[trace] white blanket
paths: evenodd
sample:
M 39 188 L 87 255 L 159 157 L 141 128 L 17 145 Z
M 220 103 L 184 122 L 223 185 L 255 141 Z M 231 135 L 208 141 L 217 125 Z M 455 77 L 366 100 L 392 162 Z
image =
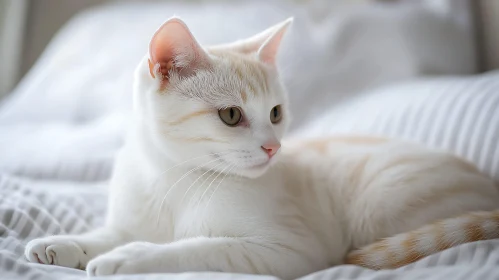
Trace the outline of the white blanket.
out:
M 361 132 L 403 137 L 461 153 L 480 164 L 484 171 L 498 179 L 499 151 L 497 147 L 499 132 L 498 90 L 499 73 L 477 78 L 452 78 L 420 85 L 425 92 L 424 98 L 405 87 L 386 89 L 384 96 L 391 96 L 392 102 L 374 102 L 379 92 L 362 92 L 368 88 L 410 79 L 427 74 L 464 74 L 474 71 L 473 48 L 464 44 L 447 51 L 447 42 L 433 41 L 430 51 L 418 52 L 416 38 L 393 37 L 412 29 L 414 37 L 436 40 L 434 31 L 437 26 L 453 33 L 446 40 L 464 40 L 472 37 L 461 24 L 452 25 L 452 18 L 420 8 L 393 10 L 376 8 L 376 13 L 361 9 L 342 14 L 343 20 L 317 22 L 303 8 L 285 5 L 245 5 L 243 9 L 223 5 L 201 8 L 188 5 L 169 5 L 163 4 L 103 8 L 83 14 L 69 23 L 51 44 L 41 59 L 0 109 L 0 279 L 82 279 L 86 277 L 82 270 L 27 263 L 22 254 L 27 240 L 45 235 L 83 232 L 103 223 L 106 209 L 106 188 L 115 153 L 122 144 L 130 102 L 131 74 L 138 59 L 145 53 L 148 38 L 157 25 L 173 13 L 183 16 L 203 43 L 217 43 L 249 35 L 292 14 L 298 18 L 290 39 L 284 57 L 283 68 L 295 114 L 294 137 L 300 137 L 338 132 Z M 341 266 L 307 276 L 303 279 L 491 279 L 499 279 L 499 241 L 487 241 L 459 246 L 397 270 L 376 272 L 351 266 Z M 440 109 L 435 106 L 425 106 L 439 101 L 446 104 L 445 113 L 454 117 L 435 122 L 448 129 L 447 137 L 440 137 L 438 126 L 421 134 L 410 134 L 411 128 L 399 123 L 405 109 L 411 112 L 410 124 L 421 129 Z M 168 276 L 174 279 L 276 279 L 272 277 L 215 273 L 187 273 Z M 369 55 L 360 47 L 365 42 L 349 35 L 353 29 L 384 43 L 371 45 Z M 164 279 L 165 275 L 115 276 L 119 279 Z M 478 125 L 479 129 L 458 129 L 461 120 Z M 441 50 L 445 50 L 446 59 L 434 60 Z M 473 90 L 481 93 L 479 101 L 470 102 L 474 95 Z M 357 97 L 348 102 L 336 103 L 348 95 Z M 320 15 L 327 19 L 328 10 L 318 10 Z M 468 103 L 475 104 L 472 110 L 465 110 Z M 300 65 L 304 60 L 309 68 L 304 70 Z M 466 137 L 478 131 L 481 137 Z M 387 44 L 383 37 L 392 38 L 392 44 Z M 444 94 L 461 90 L 466 94 Z M 401 43 L 408 44 L 409 48 L 399 48 Z M 385 60 L 388 54 L 398 59 Z M 480 105 L 491 109 L 479 111 Z M 438 100 L 432 98 L 436 88 Z M 462 149 L 472 143 L 473 149 Z M 469 115 L 461 119 L 461 113 Z M 373 124 L 375 115 L 379 121 Z
M 0 180 L 0 279 L 87 279 L 84 271 L 40 264 L 27 263 L 22 254 L 27 240 L 45 235 L 83 232 L 102 223 L 106 208 L 105 182 L 83 183 L 47 180 L 32 180 L 1 175 Z M 385 271 L 373 271 L 351 266 L 341 266 L 318 272 L 302 278 L 303 280 L 334 279 L 362 279 L 366 280 L 377 279 L 430 279 L 439 280 L 443 279 L 470 280 L 499 279 L 499 241 L 487 241 L 463 245 L 429 257 L 397 270 Z M 276 279 L 269 276 L 242 275 L 218 273 L 185 273 L 183 274 L 169 275 L 168 279 L 182 280 L 187 279 Z M 142 280 L 165 279 L 165 274 L 139 275 L 116 276 L 111 279 L 133 279 Z

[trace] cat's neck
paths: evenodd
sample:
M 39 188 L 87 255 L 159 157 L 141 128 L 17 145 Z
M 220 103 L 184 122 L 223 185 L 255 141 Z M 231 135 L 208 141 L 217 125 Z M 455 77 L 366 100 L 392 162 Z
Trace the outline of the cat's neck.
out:
M 194 168 L 198 167 L 195 172 L 189 173 L 193 176 L 198 176 L 200 172 L 205 172 L 205 169 L 194 161 L 180 161 L 169 156 L 168 151 L 163 150 L 160 144 L 155 141 L 150 129 L 145 125 L 137 122 L 127 139 L 126 148 L 128 154 L 132 154 L 133 156 L 127 158 L 134 158 L 134 162 L 133 165 L 144 179 L 149 181 L 154 180 L 159 176 L 164 180 L 168 180 L 170 176 L 172 179 L 177 180 L 179 175 L 183 175 Z
M 127 138 L 126 148 L 128 153 L 132 153 L 134 158 L 141 163 L 136 165 L 138 169 L 142 169 L 147 174 L 151 173 L 152 176 L 158 172 L 171 168 L 177 164 L 177 162 L 160 149 L 158 144 L 154 140 L 152 135 L 150 132 L 148 127 L 138 121 L 136 121 Z

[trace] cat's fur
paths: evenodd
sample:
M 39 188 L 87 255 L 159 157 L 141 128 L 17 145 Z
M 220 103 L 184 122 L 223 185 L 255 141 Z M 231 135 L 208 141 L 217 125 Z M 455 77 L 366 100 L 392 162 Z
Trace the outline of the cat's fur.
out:
M 438 252 L 460 244 L 482 240 L 495 239 L 499 238 L 499 210 L 485 212 L 474 212 L 454 218 L 439 221 L 410 232 L 402 233 L 392 237 L 386 238 L 375 243 L 349 253 L 346 259 L 346 263 L 358 265 L 373 269 L 386 269 L 397 268 Z
M 284 144 L 278 155 L 270 158 L 262 146 L 278 147 L 290 120 L 286 93 L 280 82 L 275 63 L 278 47 L 291 20 L 283 22 L 249 39 L 226 45 L 209 48 L 201 48 L 182 21 L 175 18 L 166 22 L 156 33 L 151 41 L 149 54 L 140 62 L 135 75 L 133 120 L 124 146 L 118 156 L 110 185 L 108 217 L 104 227 L 83 235 L 46 237 L 28 242 L 25 254 L 29 261 L 86 269 L 90 276 L 131 273 L 210 271 L 268 274 L 290 279 L 342 263 L 348 252 L 387 237 L 410 231 L 437 220 L 457 216 L 473 211 L 490 211 L 499 205 L 499 192 L 493 182 L 469 164 L 448 154 L 431 151 L 415 145 L 375 138 L 347 137 Z M 241 107 L 245 118 L 237 127 L 229 127 L 220 120 L 218 110 L 232 106 Z M 274 125 L 269 118 L 272 107 L 282 105 L 283 119 Z M 314 66 L 304 64 L 303 71 Z

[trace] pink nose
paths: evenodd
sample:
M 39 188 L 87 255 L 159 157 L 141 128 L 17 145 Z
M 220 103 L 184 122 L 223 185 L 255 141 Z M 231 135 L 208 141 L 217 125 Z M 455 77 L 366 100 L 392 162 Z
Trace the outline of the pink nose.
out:
M 268 144 L 265 144 L 261 146 L 264 151 L 268 154 L 269 158 L 272 158 L 277 152 L 281 146 L 280 143 L 272 143 Z

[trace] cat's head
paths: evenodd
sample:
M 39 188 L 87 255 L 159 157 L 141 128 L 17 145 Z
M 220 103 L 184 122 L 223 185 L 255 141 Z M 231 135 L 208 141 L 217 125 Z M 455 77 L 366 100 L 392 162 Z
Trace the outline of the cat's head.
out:
M 292 19 L 287 20 L 268 29 L 250 38 L 229 44 L 205 48 L 200 46 L 184 22 L 177 18 L 172 18 L 163 24 L 154 35 L 150 43 L 149 53 L 137 68 L 134 89 L 135 110 L 141 122 L 152 136 L 153 141 L 159 148 L 159 152 L 177 162 L 187 161 L 190 166 L 238 174 L 249 177 L 257 177 L 264 173 L 275 160 L 280 148 L 280 142 L 290 121 L 287 94 L 280 81 L 276 65 L 276 58 L 280 43 Z

